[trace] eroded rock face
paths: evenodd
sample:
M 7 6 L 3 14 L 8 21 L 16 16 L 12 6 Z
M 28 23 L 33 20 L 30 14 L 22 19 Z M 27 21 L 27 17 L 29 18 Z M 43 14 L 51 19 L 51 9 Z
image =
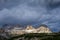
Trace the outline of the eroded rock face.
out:
M 33 27 L 28 25 L 26 29 L 27 30 L 31 30 L 36 28 Z
M 52 31 L 47 27 L 41 26 L 41 27 L 37 29 L 38 33 L 52 33 Z
M 25 28 L 25 32 L 30 33 L 36 33 L 37 31 L 34 27 L 30 26 L 27 26 L 26 30 Z
M 26 30 L 24 30 L 28 33 L 52 33 L 52 32 L 48 27 L 47 25 L 41 25 L 40 27 L 36 29 L 31 26 L 27 26 Z
M 38 28 L 35 28 L 31 26 L 27 26 L 25 29 L 21 29 L 17 28 L 19 29 L 16 28 L 11 30 L 11 33 L 16 34 L 20 34 L 31 33 L 52 33 L 52 32 L 46 25 L 42 25 Z

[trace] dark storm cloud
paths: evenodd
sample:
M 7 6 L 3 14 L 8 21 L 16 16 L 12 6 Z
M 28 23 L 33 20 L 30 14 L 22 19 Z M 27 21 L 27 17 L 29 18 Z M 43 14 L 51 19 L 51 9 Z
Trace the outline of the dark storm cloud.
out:
M 0 10 L 1 8 L 0 13 L 0 25 L 2 22 L 2 24 L 6 23 L 10 23 L 15 24 L 13 23 L 20 24 L 28 24 L 35 25 L 46 24 L 51 28 L 54 30 L 55 29 L 60 30 L 59 27 L 60 29 L 59 25 L 60 27 L 59 23 L 60 25 L 60 20 L 59 22 L 60 18 L 59 19 L 60 15 L 60 10 L 59 12 L 60 8 L 60 0 L 2 0 L 4 1 L 0 0 Z
M 9 9 L 18 5 L 24 2 L 25 1 L 17 0 L 0 0 L 0 10 L 4 9 L 5 8 Z
M 60 0 L 59 1 L 57 0 L 55 3 L 54 0 L 52 0 L 51 3 L 50 2 L 48 7 L 50 7 L 52 9 L 59 7 L 60 7 Z

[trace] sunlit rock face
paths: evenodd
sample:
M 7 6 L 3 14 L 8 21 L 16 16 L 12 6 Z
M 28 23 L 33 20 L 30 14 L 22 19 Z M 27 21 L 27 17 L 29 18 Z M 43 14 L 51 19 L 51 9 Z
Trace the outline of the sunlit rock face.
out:
M 37 29 L 38 33 L 51 33 L 53 32 L 49 29 L 47 25 L 42 25 Z
M 25 32 L 30 33 L 36 33 L 38 31 L 36 29 L 31 26 L 27 26 L 27 29 L 26 27 Z
M 38 28 L 34 28 L 33 26 L 29 26 L 29 25 L 24 29 L 22 29 L 18 27 L 13 28 L 15 29 L 10 30 L 11 34 L 17 34 L 17 35 L 29 33 L 52 33 L 52 32 L 48 27 L 47 25 L 42 25 Z
M 31 30 L 36 28 L 32 28 L 34 27 L 28 25 L 26 29 L 27 30 Z
M 39 28 L 35 29 L 35 28 L 31 26 L 27 26 L 27 27 L 24 31 L 27 33 L 52 33 L 52 32 L 48 27 L 48 26 L 43 24 L 43 26 L 42 24 Z

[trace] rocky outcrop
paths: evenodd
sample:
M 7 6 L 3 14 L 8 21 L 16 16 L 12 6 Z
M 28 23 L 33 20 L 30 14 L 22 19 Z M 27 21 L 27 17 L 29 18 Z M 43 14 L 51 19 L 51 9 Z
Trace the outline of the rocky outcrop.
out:
M 47 25 L 42 25 L 38 28 L 37 29 L 37 33 L 52 33 L 52 32 L 48 27 Z
M 36 33 L 37 31 L 34 27 L 30 26 L 27 26 L 27 28 L 25 30 L 26 33 Z
M 19 34 L 31 33 L 52 33 L 52 32 L 46 25 L 42 25 L 38 28 L 34 28 L 34 27 L 28 25 L 26 28 L 27 29 L 16 28 L 12 29 L 11 32 L 13 34 L 18 34 L 21 35 Z
M 26 29 L 27 30 L 31 30 L 36 28 L 33 27 L 28 25 Z

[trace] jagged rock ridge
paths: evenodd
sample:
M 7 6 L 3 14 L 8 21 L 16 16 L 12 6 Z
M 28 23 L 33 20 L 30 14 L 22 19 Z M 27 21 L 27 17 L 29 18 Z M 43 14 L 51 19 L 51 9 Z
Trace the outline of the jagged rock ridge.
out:
M 25 29 L 23 29 L 20 27 L 14 27 L 11 31 L 10 29 L 9 33 L 14 34 L 18 34 L 21 35 L 19 34 L 31 33 L 52 33 L 52 31 L 48 28 L 49 27 L 45 25 L 41 25 L 39 28 L 35 28 L 33 27 L 28 25 Z

